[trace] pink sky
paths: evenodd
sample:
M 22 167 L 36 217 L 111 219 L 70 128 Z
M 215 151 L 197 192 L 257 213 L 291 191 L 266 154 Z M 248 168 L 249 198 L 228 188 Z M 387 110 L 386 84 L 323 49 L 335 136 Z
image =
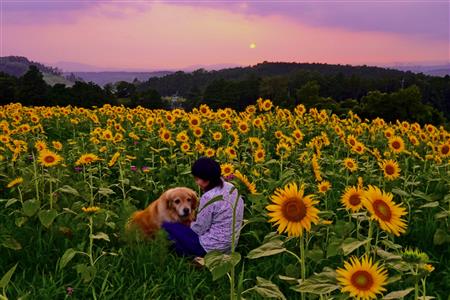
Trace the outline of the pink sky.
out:
M 376 26 L 363 20 L 350 24 L 324 18 L 324 8 L 310 7 L 311 13 L 297 18 L 291 14 L 289 9 L 269 11 L 261 8 L 264 3 L 252 3 L 252 8 L 245 2 L 233 2 L 233 6 L 189 3 L 167 2 L 98 2 L 94 5 L 77 6 L 77 2 L 67 2 L 75 7 L 52 6 L 51 2 L 34 2 L 32 6 L 22 7 L 7 6 L 3 8 L 2 21 L 1 56 L 12 55 L 25 56 L 32 60 L 51 64 L 62 61 L 76 62 L 105 68 L 126 69 L 173 69 L 196 65 L 230 64 L 249 65 L 264 61 L 285 61 L 354 64 L 382 64 L 421 62 L 446 62 L 450 60 L 448 28 L 440 28 L 448 19 L 434 25 L 439 31 L 430 30 L 430 35 L 425 31 L 390 30 L 388 26 Z M 357 12 L 359 17 L 362 12 L 371 13 L 361 7 Z M 399 22 L 405 21 L 405 16 L 398 15 Z M 387 24 L 380 14 L 380 24 Z M 253 50 L 248 46 L 252 43 L 257 45 Z M 348 8 L 344 13 L 351 17 Z

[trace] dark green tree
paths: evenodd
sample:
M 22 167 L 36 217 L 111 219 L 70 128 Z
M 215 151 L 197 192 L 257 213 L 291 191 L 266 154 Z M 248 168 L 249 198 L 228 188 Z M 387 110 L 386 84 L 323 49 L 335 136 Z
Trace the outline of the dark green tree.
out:
M 19 83 L 17 87 L 16 94 L 16 100 L 26 105 L 46 105 L 48 86 L 43 79 L 43 75 L 35 65 L 31 65 L 28 70 L 23 76 L 19 78 Z

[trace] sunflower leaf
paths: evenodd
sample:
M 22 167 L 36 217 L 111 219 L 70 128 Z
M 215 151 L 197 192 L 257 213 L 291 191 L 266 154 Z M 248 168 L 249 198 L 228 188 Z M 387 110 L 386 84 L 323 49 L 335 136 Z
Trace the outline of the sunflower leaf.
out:
M 341 245 L 341 247 L 343 251 L 346 256 L 353 252 L 355 250 L 364 245 L 368 243 L 372 240 L 371 238 L 361 241 L 357 240 L 353 238 L 346 238 Z
M 0 281 L 0 288 L 6 288 L 12 276 L 16 269 L 17 265 L 17 262 L 13 267 L 8 270 L 3 276 Z
M 293 290 L 299 292 L 303 292 L 321 295 L 322 294 L 327 294 L 333 292 L 341 287 L 336 283 L 336 273 L 333 269 L 329 268 L 324 268 L 324 271 L 318 274 L 316 274 L 303 281 L 299 280 L 299 285 L 292 287 Z
M 390 299 L 400 299 L 404 297 L 410 293 L 410 292 L 414 290 L 414 288 L 409 288 L 407 289 L 396 291 L 391 292 L 383 297 L 383 299 L 387 300 Z
M 268 280 L 261 277 L 257 276 L 257 284 L 251 289 L 256 292 L 261 296 L 265 298 L 269 298 L 286 299 L 286 298 L 277 285 Z
M 223 196 L 221 195 L 217 195 L 219 196 L 216 196 L 211 199 L 203 206 L 202 207 L 198 212 L 198 214 L 205 208 L 210 205 L 218 201 L 219 201 L 223 200 Z
M 283 245 L 284 242 L 279 239 L 274 239 L 270 240 L 266 243 L 252 250 L 248 253 L 247 258 L 252 259 L 254 259 L 262 257 L 270 256 L 281 253 L 287 251 L 287 250 Z
M 211 251 L 206 254 L 204 258 L 205 265 L 211 272 L 213 277 L 213 281 L 217 280 L 225 275 L 241 261 L 241 255 L 237 252 L 235 252 L 230 255 L 226 254 L 216 251 Z

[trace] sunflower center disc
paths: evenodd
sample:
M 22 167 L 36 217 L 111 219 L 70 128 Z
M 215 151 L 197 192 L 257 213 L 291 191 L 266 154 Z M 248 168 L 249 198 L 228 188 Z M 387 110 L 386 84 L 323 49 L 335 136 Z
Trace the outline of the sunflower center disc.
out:
M 283 211 L 283 216 L 289 221 L 296 222 L 300 222 L 306 215 L 306 208 L 305 204 L 300 200 L 295 198 L 293 199 L 289 199 L 284 203 L 282 211 Z
M 358 290 L 362 290 L 364 291 L 369 290 L 372 286 L 374 281 L 370 273 L 366 271 L 362 270 L 359 270 L 354 273 L 351 277 L 351 281 L 352 285 L 356 287 Z
M 376 215 L 381 219 L 384 221 L 389 221 L 391 218 L 391 211 L 389 207 L 384 201 L 380 200 L 375 200 L 373 203 L 373 207 Z
M 442 148 L 441 153 L 444 155 L 448 154 L 450 150 L 450 147 L 446 145 L 445 144 Z
M 395 168 L 391 165 L 386 165 L 385 170 L 388 175 L 393 175 L 395 172 Z
M 395 149 L 399 149 L 400 147 L 400 143 L 396 141 L 392 143 L 392 147 Z
M 53 163 L 55 160 L 56 159 L 52 156 L 46 156 L 44 160 L 45 160 L 46 163 Z
M 353 206 L 356 206 L 360 204 L 361 203 L 361 199 L 359 195 L 360 194 L 352 194 L 349 199 L 349 203 Z

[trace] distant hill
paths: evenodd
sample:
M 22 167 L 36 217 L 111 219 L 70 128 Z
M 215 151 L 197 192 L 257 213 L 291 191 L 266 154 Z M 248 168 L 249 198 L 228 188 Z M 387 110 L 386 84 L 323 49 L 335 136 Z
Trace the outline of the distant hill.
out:
M 398 70 L 365 65 L 357 66 L 336 64 L 314 63 L 264 62 L 252 66 L 228 68 L 226 69 L 208 71 L 204 69 L 200 69 L 192 72 L 186 72 L 180 71 L 161 77 L 154 77 L 143 83 L 137 89 L 155 88 L 162 96 L 175 95 L 185 96 L 190 93 L 193 88 L 203 90 L 211 83 L 218 80 L 231 80 L 238 81 L 245 80 L 251 77 L 258 78 L 264 78 L 282 76 L 292 77 L 319 76 L 331 77 L 334 76 L 343 76 L 347 77 L 356 76 L 362 79 L 369 80 L 373 80 L 383 78 L 388 78 L 399 81 L 406 76 L 412 75 L 412 73 Z
M 410 71 L 416 73 L 422 73 L 427 75 L 436 76 L 443 76 L 450 75 L 450 62 L 449 64 L 439 65 L 433 65 L 427 66 L 423 65 L 417 66 L 413 65 L 407 66 L 392 66 L 392 68 L 397 69 L 403 71 Z
M 69 76 L 72 74 L 82 79 L 87 82 L 93 82 L 101 86 L 103 86 L 108 83 L 114 83 L 120 81 L 132 82 L 136 79 L 139 81 L 146 81 L 152 77 L 159 77 L 168 75 L 173 72 L 167 71 L 145 72 L 129 72 L 107 71 L 102 72 L 66 72 L 62 74 Z
M 4 57 L 0 57 L 0 71 L 5 73 L 16 77 L 20 77 L 24 75 L 28 70 L 30 65 L 33 65 L 37 67 L 43 75 L 46 83 L 53 86 L 58 83 L 64 84 L 67 86 L 73 86 L 74 82 L 69 80 L 65 78 L 61 70 L 57 68 L 44 65 L 40 63 L 28 60 L 26 57 L 16 56 L 8 56 Z

